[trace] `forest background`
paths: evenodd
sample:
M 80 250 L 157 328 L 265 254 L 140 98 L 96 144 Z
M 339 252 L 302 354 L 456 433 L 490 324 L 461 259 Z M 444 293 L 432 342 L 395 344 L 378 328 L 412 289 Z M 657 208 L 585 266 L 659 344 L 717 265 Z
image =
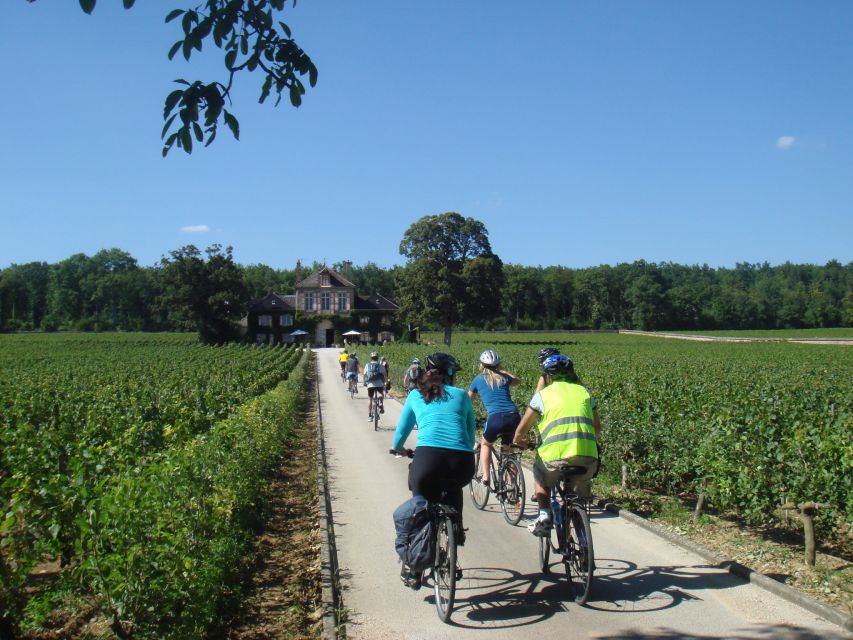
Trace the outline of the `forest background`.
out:
M 780 265 L 739 263 L 733 268 L 639 261 L 585 268 L 502 264 L 503 284 L 494 294 L 500 298 L 499 312 L 468 319 L 459 329 L 605 329 L 609 328 L 660 329 L 779 329 L 853 326 L 853 263 L 842 264 L 835 259 L 821 265 L 784 263 Z M 181 299 L 180 290 L 200 274 L 175 273 L 191 257 L 195 268 L 219 276 L 219 292 L 236 311 L 244 310 L 251 299 L 272 293 L 293 294 L 297 269 L 274 269 L 263 264 L 242 265 L 234 263 L 230 248 L 209 247 L 206 259 L 196 247 L 190 245 L 171 252 L 156 266 L 141 266 L 133 256 L 117 248 L 102 250 L 91 256 L 79 253 L 57 263 L 35 262 L 15 264 L 0 270 L 0 330 L 167 331 L 196 329 L 189 302 Z M 360 294 L 380 293 L 396 299 L 403 265 L 385 268 L 369 262 L 346 271 Z M 301 267 L 305 276 L 324 265 L 317 262 Z M 341 272 L 346 268 L 342 262 L 329 265 Z

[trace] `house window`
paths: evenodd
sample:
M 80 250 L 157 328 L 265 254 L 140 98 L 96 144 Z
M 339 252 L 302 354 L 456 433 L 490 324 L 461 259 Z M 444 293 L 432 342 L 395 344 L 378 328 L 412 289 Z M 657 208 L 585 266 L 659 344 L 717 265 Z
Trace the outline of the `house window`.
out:
M 321 310 L 326 311 L 331 311 L 331 303 L 332 297 L 331 293 L 326 292 L 321 294 L 320 299 L 321 306 Z
M 272 315 L 260 315 L 258 318 L 258 325 L 264 327 L 272 327 Z
M 321 274 L 320 277 L 320 286 L 325 287 L 331 286 L 330 285 L 330 278 L 329 274 Z
M 308 292 L 310 293 L 305 293 L 304 298 L 304 304 L 303 309 L 306 311 L 313 311 L 315 306 L 314 297 L 314 292 Z
M 349 297 L 347 293 L 337 293 L 337 311 L 347 311 L 349 306 Z
M 360 323 L 363 325 L 367 325 L 369 324 L 370 320 L 369 316 L 364 315 L 360 317 Z
M 280 326 L 284 327 L 288 327 L 293 326 L 293 314 L 282 314 L 280 317 Z
M 259 344 L 263 344 L 266 342 L 267 338 L 267 334 L 263 333 L 258 333 L 256 336 L 256 343 Z

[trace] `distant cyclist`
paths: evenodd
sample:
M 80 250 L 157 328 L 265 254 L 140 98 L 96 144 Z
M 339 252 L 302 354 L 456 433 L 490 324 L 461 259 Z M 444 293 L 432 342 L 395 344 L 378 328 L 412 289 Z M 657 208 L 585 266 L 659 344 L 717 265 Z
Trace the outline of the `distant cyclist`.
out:
M 355 384 L 355 392 L 358 393 L 358 387 L 357 382 L 360 371 L 359 361 L 355 351 L 351 351 L 345 364 L 346 379 L 347 381 L 352 380 L 356 381 Z
M 341 371 L 341 375 L 345 378 L 345 373 L 346 363 L 348 358 L 348 354 L 346 350 L 342 349 L 339 355 L 339 363 Z
M 602 432 L 595 401 L 583 385 L 575 372 L 572 360 L 565 355 L 555 354 L 545 359 L 541 366 L 541 372 L 545 379 L 545 387 L 533 396 L 517 430 L 514 440 L 516 444 L 524 446 L 528 430 L 541 415 L 538 427 L 540 443 L 537 448 L 533 468 L 536 496 L 539 507 L 539 516 L 528 528 L 535 535 L 547 535 L 553 521 L 549 498 L 551 488 L 560 480 L 560 468 L 570 465 L 586 467 L 586 473 L 573 477 L 572 492 L 584 497 L 589 495 L 589 481 L 598 469 L 599 455 L 597 440 Z
M 410 365 L 405 372 L 403 380 L 403 385 L 408 392 L 410 392 L 416 388 L 418 380 L 424 372 L 420 364 L 420 360 L 417 358 L 413 358 L 410 363 Z
M 474 400 L 475 395 L 479 395 L 487 411 L 487 417 L 480 447 L 480 452 L 482 467 L 482 483 L 488 486 L 490 481 L 490 464 L 494 443 L 500 436 L 502 444 L 508 445 L 512 440 L 520 420 L 519 412 L 510 395 L 510 387 L 518 384 L 520 380 L 508 372 L 499 368 L 501 357 L 496 351 L 488 349 L 479 356 L 480 372 L 471 382 L 468 392 L 469 397 Z
M 391 377 L 389 364 L 386 357 L 383 356 L 380 360 L 380 364 L 384 367 L 385 371 L 385 379 L 386 377 L 385 386 L 385 392 L 386 396 L 390 391 L 391 387 Z
M 374 395 L 378 395 L 380 413 L 384 413 L 384 395 L 386 379 L 386 371 L 383 365 L 379 361 L 379 357 L 377 352 L 370 353 L 370 361 L 365 365 L 363 375 L 364 379 L 364 383 L 367 387 L 368 395 L 368 415 L 369 419 L 373 419 L 372 408 L 373 405 L 372 400 Z
M 537 357 L 540 367 L 544 361 L 544 360 L 553 355 L 559 355 L 560 353 L 559 349 L 551 347 L 547 347 L 538 352 Z M 545 385 L 545 379 L 543 375 L 540 375 L 535 388 L 535 392 L 538 393 Z

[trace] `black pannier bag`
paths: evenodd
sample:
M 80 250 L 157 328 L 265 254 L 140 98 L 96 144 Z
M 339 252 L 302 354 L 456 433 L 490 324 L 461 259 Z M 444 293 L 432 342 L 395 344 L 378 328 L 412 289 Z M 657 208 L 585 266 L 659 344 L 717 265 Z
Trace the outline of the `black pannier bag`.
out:
M 432 505 L 422 496 L 414 496 L 397 507 L 393 515 L 396 532 L 395 548 L 402 562 L 407 565 L 412 572 L 420 572 L 432 566 L 434 561 L 435 553 L 435 538 L 433 530 Z

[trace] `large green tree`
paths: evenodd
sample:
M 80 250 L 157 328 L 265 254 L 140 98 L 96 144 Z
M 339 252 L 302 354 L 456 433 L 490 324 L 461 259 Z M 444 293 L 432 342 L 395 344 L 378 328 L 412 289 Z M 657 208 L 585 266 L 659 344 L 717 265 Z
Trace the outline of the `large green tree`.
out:
M 161 136 L 164 142 L 162 152 L 164 156 L 175 146 L 191 154 L 195 141 L 206 146 L 214 141 L 220 124 L 226 125 L 234 137 L 239 139 L 239 122 L 224 106 L 231 101 L 231 92 L 236 76 L 241 72 L 257 72 L 263 77 L 259 98 L 262 104 L 274 91 L 276 107 L 285 94 L 294 107 L 300 106 L 305 91 L 304 76 L 312 87 L 317 83 L 318 71 L 311 59 L 293 40 L 291 30 L 280 18 L 288 0 L 201 0 L 186 8 L 176 8 L 166 15 L 165 22 L 177 21 L 181 30 L 180 36 L 167 53 L 170 60 L 179 53 L 188 61 L 195 52 L 201 52 L 206 41 L 224 52 L 224 76 L 222 80 L 175 80 L 179 86 L 166 97 L 163 116 L 165 122 Z M 89 15 L 95 9 L 96 0 L 79 0 L 80 7 Z M 135 0 L 122 0 L 124 8 L 129 9 L 135 4 Z
M 481 221 L 452 212 L 425 216 L 407 228 L 398 251 L 409 260 L 403 269 L 399 270 L 396 278 L 398 299 L 403 317 L 418 322 L 436 321 L 444 328 L 444 343 L 450 346 L 453 326 L 461 321 L 478 323 L 500 314 L 503 277 L 502 264 L 498 256 L 492 253 L 487 230 Z
M 233 260 L 231 246 L 224 249 L 216 244 L 206 249 L 206 260 L 196 246 L 188 245 L 172 252 L 161 260 L 164 300 L 169 306 L 173 322 L 183 321 L 185 327 L 196 327 L 203 342 L 217 344 L 236 339 L 238 332 L 238 322 L 244 311 L 247 294 L 241 269 Z

